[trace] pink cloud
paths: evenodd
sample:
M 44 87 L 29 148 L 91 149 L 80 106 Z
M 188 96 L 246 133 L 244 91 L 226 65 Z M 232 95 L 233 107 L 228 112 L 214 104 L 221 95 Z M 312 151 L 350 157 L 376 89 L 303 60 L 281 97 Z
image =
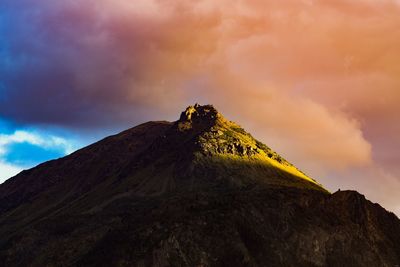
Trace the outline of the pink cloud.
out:
M 7 44 L 0 48 L 4 59 L 0 65 L 0 79 L 4 97 L 0 99 L 0 115 L 23 123 L 44 124 L 56 124 L 66 127 L 103 127 L 107 125 L 127 125 L 150 119 L 173 119 L 185 105 L 195 101 L 212 102 L 231 118 L 236 120 L 274 148 L 303 167 L 304 171 L 316 176 L 332 171 L 363 167 L 366 174 L 375 163 L 390 174 L 378 176 L 367 175 L 363 182 L 354 178 L 350 184 L 363 188 L 363 183 L 373 186 L 381 177 L 392 177 L 390 181 L 396 181 L 397 165 L 400 159 L 393 147 L 400 149 L 398 119 L 399 115 L 400 57 L 400 6 L 394 1 L 351 0 L 329 1 L 273 1 L 269 0 L 235 1 L 128 1 L 124 0 L 74 1 L 53 2 L 48 0 L 34 1 L 25 0 L 3 4 L 11 28 L 0 28 L 0 34 L 6 37 Z M 399 199 L 393 196 L 382 200 L 392 206 Z

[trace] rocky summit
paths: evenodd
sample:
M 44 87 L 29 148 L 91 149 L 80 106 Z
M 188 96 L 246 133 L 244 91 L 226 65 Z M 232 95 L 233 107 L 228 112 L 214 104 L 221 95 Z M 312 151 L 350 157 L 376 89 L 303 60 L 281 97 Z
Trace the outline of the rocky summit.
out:
M 296 266 L 363 266 L 400 266 L 400 219 L 355 191 L 340 191 L 332 194 L 316 181 L 301 171 L 264 144 L 254 138 L 237 124 L 226 119 L 211 105 L 196 105 L 187 108 L 176 122 L 149 122 L 104 139 L 63 158 L 44 163 L 32 169 L 24 171 L 0 185 L 0 266 L 172 266 Z

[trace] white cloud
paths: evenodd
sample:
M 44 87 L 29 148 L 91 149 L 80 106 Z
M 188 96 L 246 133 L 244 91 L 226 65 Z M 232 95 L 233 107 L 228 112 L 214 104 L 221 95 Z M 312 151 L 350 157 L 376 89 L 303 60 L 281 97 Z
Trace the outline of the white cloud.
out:
M 0 134 L 0 183 L 2 183 L 7 179 L 19 173 L 23 168 L 10 163 L 5 160 L 5 156 L 9 153 L 12 153 L 8 147 L 13 144 L 26 143 L 40 147 L 46 149 L 61 149 L 66 155 L 71 153 L 77 148 L 65 139 L 60 137 L 51 135 L 38 133 L 38 132 L 22 130 L 18 130 L 11 134 Z
M 9 178 L 17 174 L 22 171 L 22 168 L 4 162 L 0 160 L 0 184 L 2 183 Z
M 0 157 L 8 152 L 7 150 L 7 146 L 18 143 L 27 143 L 44 148 L 62 148 L 65 154 L 68 154 L 74 151 L 74 147 L 66 140 L 60 137 L 49 135 L 43 135 L 35 132 L 31 132 L 19 130 L 9 135 L 4 134 L 0 134 Z

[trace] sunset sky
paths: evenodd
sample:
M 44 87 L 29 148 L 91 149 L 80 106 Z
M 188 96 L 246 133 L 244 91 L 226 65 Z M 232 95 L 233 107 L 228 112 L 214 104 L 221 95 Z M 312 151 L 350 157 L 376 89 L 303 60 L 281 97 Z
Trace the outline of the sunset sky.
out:
M 25 169 L 50 159 L 63 156 L 100 138 L 149 120 L 176 120 L 183 109 L 191 103 L 212 104 L 229 119 L 233 120 L 332 191 L 354 189 L 366 195 L 371 200 L 400 215 L 400 1 L 396 0 L 241 0 L 217 0 L 134 0 L 1 0 L 0 5 L 0 182 Z

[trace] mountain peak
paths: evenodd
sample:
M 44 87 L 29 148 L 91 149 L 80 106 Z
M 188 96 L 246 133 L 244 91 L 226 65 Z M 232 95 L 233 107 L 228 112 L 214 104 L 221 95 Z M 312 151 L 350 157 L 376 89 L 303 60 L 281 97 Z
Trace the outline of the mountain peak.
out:
M 190 106 L 185 109 L 181 114 L 180 118 L 177 122 L 179 131 L 184 131 L 192 129 L 202 130 L 209 129 L 213 126 L 217 125 L 219 123 L 223 123 L 228 121 L 215 109 L 213 105 L 200 105 L 196 103 L 194 106 Z
M 185 109 L 186 110 L 181 113 L 180 120 L 178 121 L 185 122 L 191 122 L 206 121 L 210 121 L 215 120 L 220 116 L 219 112 L 215 109 L 213 105 L 199 105 L 197 102 L 194 106 L 190 106 Z
M 273 169 L 286 176 L 292 176 L 307 182 L 303 185 L 310 185 L 324 190 L 321 185 L 311 178 L 306 175 L 266 145 L 256 139 L 239 125 L 234 122 L 228 120 L 212 105 L 202 105 L 196 104 L 193 106 L 189 106 L 182 112 L 179 120 L 175 122 L 174 126 L 168 135 L 175 138 L 167 138 L 167 140 L 175 140 L 175 142 L 171 147 L 171 141 L 167 142 L 169 148 L 165 150 L 171 151 L 178 147 L 185 147 L 180 153 L 184 153 L 187 155 L 195 155 L 195 162 L 202 162 L 206 165 L 211 166 L 216 161 L 220 163 L 238 163 L 248 166 L 263 166 L 268 170 Z M 163 138 L 160 142 L 164 142 Z M 226 167 L 231 169 L 231 166 Z

